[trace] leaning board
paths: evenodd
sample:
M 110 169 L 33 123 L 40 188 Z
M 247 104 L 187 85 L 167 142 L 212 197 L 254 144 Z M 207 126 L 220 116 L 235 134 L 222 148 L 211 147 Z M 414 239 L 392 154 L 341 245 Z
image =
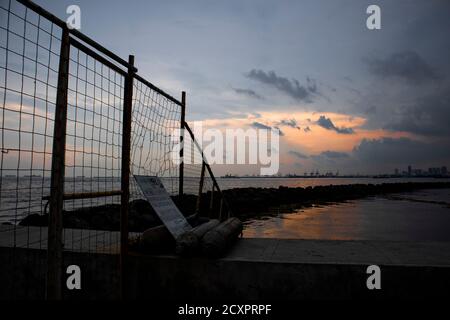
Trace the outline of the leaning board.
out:
M 159 178 L 155 176 L 148 176 L 134 175 L 135 180 L 146 198 L 169 231 L 174 237 L 175 239 L 183 233 L 192 229 L 192 226 L 187 221 L 168 194 Z

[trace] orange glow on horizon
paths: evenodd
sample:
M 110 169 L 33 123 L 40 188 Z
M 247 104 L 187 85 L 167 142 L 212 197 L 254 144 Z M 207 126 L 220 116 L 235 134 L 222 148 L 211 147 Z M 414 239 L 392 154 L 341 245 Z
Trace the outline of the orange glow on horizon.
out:
M 350 116 L 345 114 L 331 113 L 301 112 L 288 113 L 286 112 L 259 112 L 260 117 L 250 115 L 246 118 L 210 119 L 202 121 L 203 129 L 213 128 L 222 130 L 226 128 L 241 128 L 245 130 L 251 126 L 254 121 L 272 127 L 278 126 L 284 134 L 281 140 L 290 150 L 296 150 L 303 153 L 311 155 L 330 150 L 341 152 L 351 152 L 355 146 L 359 145 L 363 139 L 378 139 L 384 137 L 390 137 L 394 138 L 407 137 L 412 138 L 411 134 L 399 132 L 393 132 L 381 129 L 373 130 L 369 130 L 360 128 L 366 123 L 366 118 Z M 351 134 L 345 134 L 339 133 L 334 130 L 328 130 L 318 125 L 317 121 L 322 115 L 330 119 L 337 128 L 350 128 L 355 132 Z M 295 120 L 300 129 L 280 124 L 281 120 L 291 120 Z M 304 132 L 308 126 L 310 131 Z

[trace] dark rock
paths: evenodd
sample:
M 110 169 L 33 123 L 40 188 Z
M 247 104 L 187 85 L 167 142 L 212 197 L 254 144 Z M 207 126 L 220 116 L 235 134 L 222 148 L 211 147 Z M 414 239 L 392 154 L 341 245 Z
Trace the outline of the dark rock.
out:
M 273 188 L 240 188 L 224 190 L 223 194 L 232 211 L 234 216 L 245 219 L 270 213 L 272 208 L 300 208 L 320 204 L 339 202 L 371 196 L 392 193 L 406 192 L 423 189 L 429 189 L 450 188 L 450 182 L 412 182 L 408 183 L 359 184 L 345 185 L 336 185 L 309 187 L 304 188 L 300 187 L 294 188 L 283 187 Z M 120 230 L 120 204 L 108 204 L 99 206 L 82 208 L 71 211 L 64 211 L 64 227 L 75 228 L 86 228 L 102 230 Z M 147 200 L 140 199 L 130 201 L 129 220 L 129 231 L 138 232 L 163 224 Z M 188 217 L 196 212 L 197 196 L 185 194 L 181 199 L 177 196 L 172 196 L 173 200 L 183 214 Z M 202 194 L 201 213 L 213 217 L 218 217 L 220 201 L 214 201 L 214 206 L 211 211 L 209 207 L 211 192 Z M 31 214 L 21 221 L 19 225 L 30 226 L 46 226 L 48 222 L 48 215 Z
M 132 200 L 130 203 L 130 210 L 129 208 L 130 215 L 132 214 L 137 216 L 147 214 L 154 214 L 154 211 L 152 207 L 148 201 L 142 199 L 138 199 L 136 200 Z
M 21 221 L 20 221 L 19 225 L 24 226 L 47 226 L 48 224 L 48 215 L 32 214 L 30 214 Z

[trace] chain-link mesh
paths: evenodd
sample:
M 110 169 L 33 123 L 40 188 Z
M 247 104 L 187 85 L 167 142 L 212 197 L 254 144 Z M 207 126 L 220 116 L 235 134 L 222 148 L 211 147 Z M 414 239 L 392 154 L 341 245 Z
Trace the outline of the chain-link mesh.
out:
M 133 95 L 132 131 L 131 138 L 131 160 L 130 167 L 131 175 L 140 175 L 157 176 L 161 179 L 169 194 L 175 195 L 178 191 L 179 175 L 179 166 L 177 162 L 179 158 L 178 150 L 175 146 L 179 145 L 180 137 L 181 106 L 173 101 L 162 95 L 143 82 L 135 78 L 134 82 Z M 130 181 L 131 198 L 139 198 L 142 196 L 133 178 L 131 178 Z
M 184 137 L 184 190 L 185 196 L 184 205 L 195 206 L 194 212 L 207 217 L 223 219 L 230 216 L 231 212 L 227 202 L 223 198 L 220 188 L 216 181 L 208 164 L 208 159 L 204 156 L 201 143 L 194 136 L 191 130 L 186 130 Z
M 44 297 L 45 282 L 48 215 L 52 170 L 55 118 L 58 88 L 67 93 L 67 103 L 66 116 L 63 211 L 62 216 L 64 250 L 79 253 L 119 253 L 121 205 L 121 186 L 123 153 L 126 68 L 131 66 L 90 39 L 85 46 L 82 34 L 64 33 L 69 35 L 68 87 L 59 87 L 61 59 L 60 53 L 64 45 L 62 28 L 66 28 L 65 23 L 30 2 L 11 0 L 0 0 L 0 7 L 0 207 L 0 248 L 13 248 L 11 257 L 0 254 L 1 262 L 11 273 L 7 285 L 3 284 L 1 294 L 15 293 L 14 288 L 21 288 L 21 297 Z M 193 135 L 184 133 L 185 156 L 184 177 L 180 177 L 179 150 L 183 104 L 132 72 L 132 108 L 130 164 L 130 201 L 128 205 L 131 237 L 159 220 L 143 220 L 135 201 L 144 199 L 132 175 L 145 175 L 158 176 L 184 215 L 196 214 L 218 218 L 224 207 L 220 190 L 204 160 L 201 150 L 193 141 Z M 179 197 L 180 179 L 184 182 L 184 194 Z M 34 271 L 22 273 L 17 266 Z
M 3 293 L 8 296 L 20 291 L 22 297 L 44 296 L 44 284 L 45 262 L 43 255 L 30 249 L 41 249 L 46 247 L 46 230 L 37 224 L 33 227 L 26 227 L 19 225 L 23 218 L 43 215 L 47 202 L 42 198 L 49 193 L 50 182 L 53 132 L 57 85 L 61 29 L 49 21 L 15 1 L 0 1 L 0 137 L 0 246 L 13 248 L 6 261 L 2 261 L 2 273 L 8 274 L 8 281 L 1 284 Z M 35 278 L 29 273 L 16 272 L 18 266 L 34 270 Z
M 0 99 L 2 107 L 0 114 L 1 143 L 0 168 L 0 222 L 16 224 L 27 215 L 34 213 L 43 213 L 45 204 L 41 197 L 49 194 L 53 129 L 61 30 L 53 24 L 14 1 L 1 1 L 0 6 Z

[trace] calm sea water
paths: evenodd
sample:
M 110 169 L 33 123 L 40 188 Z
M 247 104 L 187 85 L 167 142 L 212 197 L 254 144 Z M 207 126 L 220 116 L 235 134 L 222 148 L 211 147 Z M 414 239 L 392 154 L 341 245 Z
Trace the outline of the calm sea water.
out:
M 392 195 L 387 197 L 375 197 L 324 206 L 318 206 L 297 210 L 292 213 L 286 213 L 280 212 L 274 215 L 252 220 L 245 223 L 244 232 L 244 237 L 269 238 L 340 240 L 379 240 L 402 241 L 450 241 L 450 189 L 433 189 Z
M 219 184 L 222 189 L 254 187 L 271 188 L 278 188 L 279 186 L 292 187 L 300 187 L 332 185 L 363 184 L 399 183 L 402 182 L 437 182 L 441 181 L 446 182 L 450 181 L 450 179 L 428 178 L 338 178 L 340 177 L 334 178 L 254 178 L 245 177 L 241 178 L 217 178 Z
M 332 206 L 308 208 L 294 213 L 281 213 L 275 217 L 271 217 L 264 220 L 253 220 L 246 223 L 244 233 L 245 237 L 266 237 L 332 239 L 421 239 L 450 240 L 450 208 L 433 203 L 391 200 L 380 198 L 371 198 Z M 41 197 L 49 195 L 50 179 L 39 177 L 18 178 L 14 177 L 3 177 L 0 188 L 0 223 L 7 222 L 17 223 L 29 213 L 43 213 L 47 201 Z M 361 178 L 218 178 L 218 182 L 222 189 L 253 187 L 277 188 L 281 186 L 292 187 L 303 187 L 323 185 L 371 184 L 404 182 L 448 181 L 448 179 L 418 178 L 375 179 Z M 66 178 L 65 192 L 82 192 L 116 190 L 120 189 L 120 180 L 108 178 L 80 178 Z M 119 203 L 120 198 L 116 196 L 96 199 L 65 201 L 66 209 L 110 203 Z M 421 196 L 426 201 L 450 202 L 450 191 L 435 190 L 429 192 L 415 193 L 415 197 Z M 185 191 L 196 194 L 198 190 L 198 178 L 190 178 L 185 181 Z M 169 192 L 176 193 L 178 186 L 176 179 L 161 179 Z M 132 187 L 133 194 L 138 191 Z

